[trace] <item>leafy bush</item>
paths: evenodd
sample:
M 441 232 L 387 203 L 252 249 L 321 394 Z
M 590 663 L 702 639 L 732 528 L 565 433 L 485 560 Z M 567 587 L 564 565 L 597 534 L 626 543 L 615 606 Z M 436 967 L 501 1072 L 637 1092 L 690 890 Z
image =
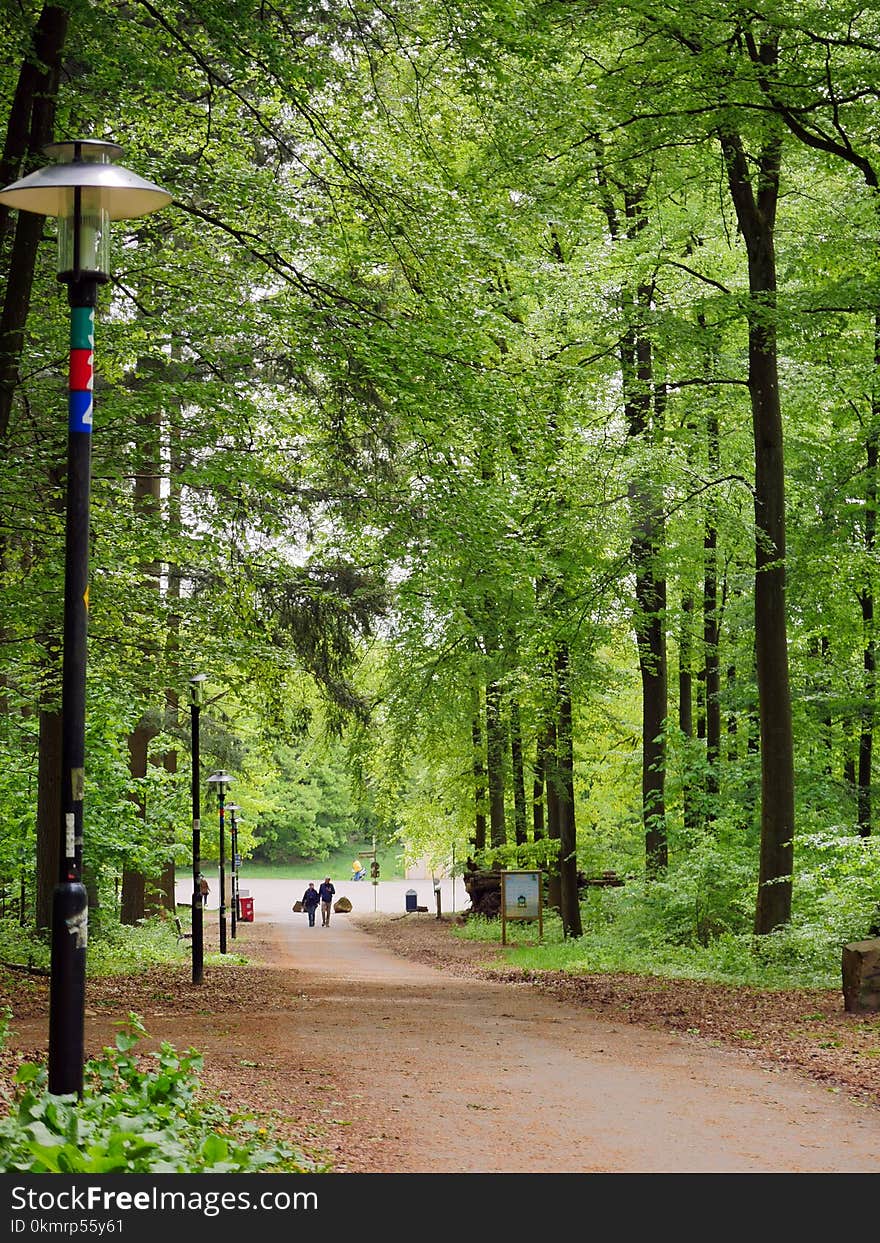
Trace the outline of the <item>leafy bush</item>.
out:
M 99 934 L 89 939 L 86 963 L 87 975 L 100 976 L 142 972 L 152 965 L 177 961 L 180 957 L 180 947 L 173 924 L 167 919 L 157 915 L 138 921 L 137 925 L 124 925 L 115 918 L 102 918 Z
M 17 963 L 31 967 L 49 968 L 50 950 L 48 940 L 41 939 L 35 935 L 32 928 L 22 927 L 16 919 L 4 918 L 0 920 L 0 961 Z
M 17 1097 L 12 1114 L 0 1120 L 0 1171 L 25 1171 L 35 1173 L 230 1173 L 275 1170 L 298 1172 L 315 1168 L 284 1144 L 264 1142 L 254 1121 L 231 1113 L 218 1103 L 203 1100 L 197 1075 L 203 1060 L 193 1049 L 181 1055 L 166 1041 L 151 1058 L 154 1064 L 142 1069 L 133 1050 L 145 1032 L 138 1015 L 130 1014 L 112 1047 L 86 1063 L 83 1097 L 48 1093 L 45 1070 L 29 1062 L 22 1065 L 16 1073 Z

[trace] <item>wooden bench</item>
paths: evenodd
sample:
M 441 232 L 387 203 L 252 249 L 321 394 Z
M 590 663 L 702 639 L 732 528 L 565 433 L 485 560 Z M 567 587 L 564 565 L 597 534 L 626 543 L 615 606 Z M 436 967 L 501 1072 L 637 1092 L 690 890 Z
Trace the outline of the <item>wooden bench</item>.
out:
M 175 916 L 174 921 L 178 941 L 192 938 L 192 933 L 183 931 L 180 919 Z

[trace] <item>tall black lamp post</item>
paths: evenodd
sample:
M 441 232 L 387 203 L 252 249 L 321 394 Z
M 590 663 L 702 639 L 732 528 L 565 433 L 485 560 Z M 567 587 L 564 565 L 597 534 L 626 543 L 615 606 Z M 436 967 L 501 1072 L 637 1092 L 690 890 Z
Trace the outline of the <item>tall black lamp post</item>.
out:
M 203 698 L 203 686 L 207 675 L 199 674 L 190 679 L 192 820 L 192 873 L 193 879 L 192 906 L 192 984 L 201 984 L 203 980 L 204 947 L 203 926 L 203 898 L 201 889 L 200 800 L 200 714 Z
M 239 863 L 237 831 L 237 820 L 236 815 L 241 809 L 236 803 L 228 803 L 225 808 L 230 814 L 230 836 L 232 863 L 231 888 L 230 892 L 231 902 L 231 938 L 236 940 L 237 930 L 238 884 L 238 867 Z
M 49 1091 L 56 1094 L 83 1094 L 85 971 L 88 919 L 86 890 L 82 882 L 86 658 L 87 650 L 90 470 L 93 397 L 94 314 L 99 285 L 109 280 L 109 221 L 143 216 L 171 203 L 171 194 L 111 161 L 122 152 L 115 143 L 88 139 L 54 143 L 43 148 L 48 157 L 60 161 L 0 190 L 0 203 L 12 208 L 58 218 L 58 279 L 67 284 L 71 313 L 69 375 L 62 691 L 62 774 L 59 875 L 53 895 L 48 1070 Z
M 225 788 L 231 783 L 232 779 L 228 773 L 222 771 L 209 776 L 208 781 L 217 786 L 219 809 L 219 862 L 220 884 L 219 929 L 219 945 L 220 953 L 227 953 L 227 938 L 225 878 Z

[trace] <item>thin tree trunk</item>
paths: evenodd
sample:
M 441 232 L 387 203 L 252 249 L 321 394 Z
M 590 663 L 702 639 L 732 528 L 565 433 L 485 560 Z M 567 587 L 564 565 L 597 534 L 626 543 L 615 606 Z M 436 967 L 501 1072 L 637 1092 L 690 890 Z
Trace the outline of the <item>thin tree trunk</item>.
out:
M 39 710 L 39 735 L 36 858 L 36 892 L 35 915 L 37 929 L 51 928 L 53 891 L 59 880 L 60 857 L 61 791 L 61 756 L 62 734 L 60 709 L 54 706 L 54 697 L 46 695 L 47 704 Z
M 558 769 L 557 746 L 557 732 L 555 723 L 551 721 L 547 727 L 547 737 L 545 754 L 547 809 L 547 835 L 549 839 L 558 842 L 561 836 L 559 791 L 560 785 L 560 775 Z M 561 883 L 558 851 L 547 856 L 547 902 L 551 908 L 561 913 L 562 908 Z
M 857 820 L 860 837 L 870 837 L 872 825 L 872 767 L 874 732 L 876 712 L 876 641 L 874 627 L 874 599 L 871 571 L 867 569 L 865 585 L 859 594 L 863 628 L 864 693 L 861 713 L 858 766 Z M 868 566 L 872 564 L 876 538 L 878 439 L 878 422 L 880 418 L 880 393 L 872 400 L 872 421 L 866 444 L 866 466 L 864 544 Z M 875 320 L 874 355 L 875 375 L 880 365 L 880 314 Z
M 527 841 L 527 819 L 523 751 L 519 703 L 513 696 L 510 701 L 510 730 L 512 777 L 514 801 L 514 828 L 516 845 L 524 845 Z
M 471 726 L 472 752 L 475 804 L 475 820 L 473 840 L 474 853 L 482 852 L 486 849 L 487 833 L 486 800 L 486 779 L 485 754 L 481 716 L 479 691 L 475 691 Z
M 582 935 L 582 928 L 577 883 L 577 852 L 573 770 L 573 728 L 569 654 L 567 645 L 560 645 L 557 651 L 555 664 L 558 711 L 558 723 L 556 739 L 557 770 L 559 778 L 558 790 L 560 905 L 564 936 L 576 938 Z
M 141 465 L 134 484 L 134 510 L 141 513 L 148 522 L 155 521 L 161 510 L 161 412 L 151 409 L 137 422 L 140 431 Z M 146 878 L 127 866 L 123 872 L 122 907 L 122 923 L 133 923 L 157 908 L 153 891 L 158 885 L 147 886 Z M 158 733 L 156 720 L 146 711 L 129 738 L 130 772 L 135 782 L 144 780 L 147 773 L 149 743 Z M 158 594 L 161 566 L 154 561 L 143 565 L 143 585 L 145 595 Z M 156 662 L 156 644 L 148 640 L 144 646 L 144 663 L 148 667 Z M 145 799 L 136 799 L 142 823 L 146 821 L 147 811 Z M 149 686 L 144 689 L 149 695 Z
M 737 672 L 735 663 L 731 660 L 727 667 L 726 676 L 726 683 L 728 703 L 727 728 L 727 759 L 729 763 L 735 762 L 738 755 L 738 719 L 734 708 L 737 680 Z M 731 635 L 731 645 L 735 647 L 735 638 Z
M 697 823 L 697 811 L 694 793 L 694 775 L 692 769 L 690 745 L 694 736 L 693 705 L 693 677 L 692 670 L 693 648 L 692 640 L 693 598 L 688 594 L 682 599 L 679 638 L 679 727 L 685 742 L 685 761 L 683 779 L 683 821 L 686 829 L 693 829 Z
M 489 819 L 490 845 L 494 848 L 506 845 L 507 833 L 505 814 L 504 740 L 501 716 L 501 690 L 498 682 L 493 680 L 486 686 L 486 706 L 487 772 L 489 799 Z
M 704 543 L 703 638 L 705 671 L 706 763 L 706 820 L 710 822 L 716 820 L 721 742 L 720 666 L 719 655 L 718 582 L 716 508 L 711 491 L 707 500 L 705 520 Z M 719 461 L 718 426 L 717 414 L 711 409 L 707 421 L 708 465 L 710 474 L 717 473 Z
M 545 796 L 546 774 L 546 751 L 547 745 L 546 730 L 539 735 L 536 744 L 536 755 L 533 784 L 532 816 L 533 822 L 533 840 L 537 842 L 545 837 Z

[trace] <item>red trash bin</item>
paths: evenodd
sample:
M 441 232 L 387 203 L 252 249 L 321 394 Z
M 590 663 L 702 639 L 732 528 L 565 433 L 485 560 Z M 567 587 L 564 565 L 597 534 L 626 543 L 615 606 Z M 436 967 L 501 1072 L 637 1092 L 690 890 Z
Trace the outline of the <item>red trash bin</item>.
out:
M 239 912 L 238 917 L 240 922 L 253 922 L 254 918 L 254 899 L 251 897 L 239 897 Z

